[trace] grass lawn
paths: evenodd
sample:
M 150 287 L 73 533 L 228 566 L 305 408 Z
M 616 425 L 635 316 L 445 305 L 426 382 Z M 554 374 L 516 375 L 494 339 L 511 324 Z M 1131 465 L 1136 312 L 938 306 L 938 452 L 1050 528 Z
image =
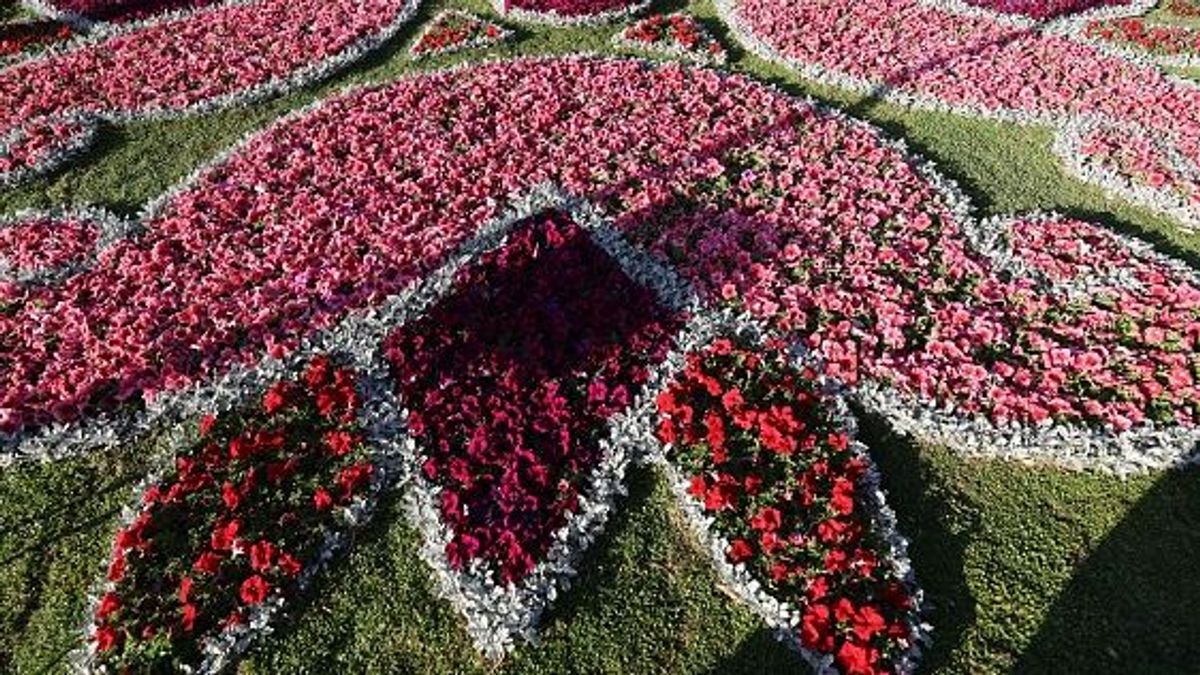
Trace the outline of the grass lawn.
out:
M 964 461 L 944 448 L 916 446 L 891 434 L 883 423 L 866 419 L 862 436 L 879 465 L 929 604 L 935 644 L 921 671 L 942 673 L 1195 672 L 1200 661 L 1200 583 L 1200 483 L 1189 470 L 1126 479 L 987 461 Z M 741 673 L 805 671 L 804 664 L 776 643 L 760 621 L 721 593 L 708 561 L 686 531 L 662 477 L 650 468 L 634 469 L 624 507 L 582 569 L 578 584 L 545 617 L 541 645 L 520 648 L 499 670 L 505 673 L 613 672 Z M 149 441 L 53 465 L 25 465 L 0 473 L 0 671 L 28 673 L 62 670 L 84 620 L 85 593 L 98 574 L 118 517 L 156 446 Z M 303 611 L 254 648 L 240 668 L 247 673 L 338 672 L 490 672 L 473 650 L 454 610 L 433 597 L 428 571 L 416 554 L 416 533 L 406 525 L 393 496 L 347 555 L 320 582 Z M 470 59 L 577 52 L 612 53 L 609 41 L 617 26 L 581 29 L 517 28 L 517 40 L 505 46 L 413 63 L 406 48 L 423 23 L 440 9 L 458 7 L 493 16 L 483 0 L 431 0 L 399 37 L 364 63 L 317 88 L 247 108 L 180 120 L 104 127 L 99 145 L 67 169 L 0 194 L 0 213 L 66 204 L 95 204 L 128 215 L 244 135 L 286 112 L 347 85 L 381 81 Z M 693 12 L 730 48 L 730 66 L 793 93 L 811 95 L 876 123 L 942 167 L 987 215 L 1049 209 L 1092 220 L 1146 239 L 1170 254 L 1200 265 L 1200 234 L 1182 232 L 1174 222 L 1106 196 L 1065 174 L 1050 151 L 1050 131 L 909 110 L 812 84 L 737 49 L 707 2 L 657 2 L 657 10 Z

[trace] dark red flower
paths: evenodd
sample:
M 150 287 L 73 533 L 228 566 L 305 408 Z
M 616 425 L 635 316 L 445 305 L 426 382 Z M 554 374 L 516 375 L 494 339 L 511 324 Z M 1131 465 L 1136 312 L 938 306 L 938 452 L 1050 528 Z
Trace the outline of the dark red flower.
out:
M 237 519 L 233 519 L 223 522 L 219 522 L 213 529 L 210 539 L 211 548 L 217 551 L 227 551 L 232 550 L 241 527 L 241 521 Z
M 727 552 L 727 556 L 730 562 L 736 564 L 745 562 L 755 555 L 753 545 L 744 539 L 739 538 L 732 541 Z
M 193 604 L 184 604 L 181 608 L 181 624 L 182 630 L 186 633 L 191 633 L 194 629 L 194 624 L 198 614 L 198 608 Z
M 302 566 L 300 562 L 296 560 L 293 556 L 285 552 L 279 554 L 277 562 L 278 567 L 285 575 L 293 577 L 298 576 L 302 570 Z
M 765 532 L 773 532 L 779 529 L 782 523 L 782 513 L 777 509 L 773 507 L 763 507 L 756 515 L 751 518 L 750 524 L 753 529 Z
M 177 594 L 177 598 L 181 604 L 188 604 L 190 601 L 190 597 L 193 586 L 193 581 L 190 577 L 185 575 L 181 578 Z
M 261 603 L 266 600 L 270 591 L 270 585 L 262 576 L 255 574 L 244 580 L 240 587 L 239 596 L 244 603 L 248 605 L 256 605 Z
M 113 613 L 119 610 L 121 606 L 120 598 L 112 591 L 105 593 L 97 607 L 96 614 L 97 621 L 103 622 Z
M 313 499 L 314 508 L 318 511 L 325 511 L 332 508 L 334 501 L 332 496 L 328 491 L 320 487 L 314 492 Z
M 207 574 L 214 575 L 218 572 L 223 559 L 221 555 L 212 551 L 206 551 L 199 556 L 193 565 L 193 570 Z
M 97 628 L 93 637 L 96 647 L 99 652 L 106 652 L 119 645 L 121 635 L 115 628 L 106 625 Z
M 249 556 L 251 568 L 257 571 L 263 572 L 267 571 L 273 566 L 277 550 L 275 546 L 270 542 L 265 540 L 261 540 L 251 545 L 249 552 Z

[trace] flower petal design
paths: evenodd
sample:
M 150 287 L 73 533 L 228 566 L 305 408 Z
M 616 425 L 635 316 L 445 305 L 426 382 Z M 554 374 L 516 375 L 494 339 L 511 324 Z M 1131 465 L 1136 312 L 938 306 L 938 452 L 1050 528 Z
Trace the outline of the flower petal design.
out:
M 475 47 L 485 47 L 507 40 L 512 37 L 512 32 L 469 12 L 454 10 L 447 10 L 439 13 L 427 24 L 410 49 L 410 53 L 416 58 L 424 58 L 453 52 Z
M 1200 124 L 1190 112 L 1200 107 L 1200 87 L 1162 71 L 1153 61 L 1131 56 L 1128 52 L 1108 49 L 1087 36 L 1087 16 L 1061 20 L 1046 26 L 1032 20 L 1021 21 L 984 11 L 962 11 L 961 3 L 921 0 L 853 2 L 844 0 L 796 3 L 785 0 L 718 0 L 719 11 L 742 43 L 760 56 L 780 62 L 814 79 L 924 109 L 944 110 L 972 116 L 1051 125 L 1057 129 L 1056 154 L 1081 178 L 1178 219 L 1188 228 L 1200 227 L 1200 199 L 1195 188 L 1200 182 Z M 1137 129 L 1143 133 L 1110 136 L 1120 151 L 1100 152 L 1104 147 L 1074 141 L 1078 129 L 1095 127 Z M 1147 174 L 1138 167 L 1178 165 L 1181 160 L 1190 167 L 1177 184 L 1163 184 L 1157 171 Z M 1141 3 L 1114 13 L 1145 11 Z M 1157 140 L 1153 145 L 1143 142 L 1145 133 Z
M 0 71 L 0 185 L 12 184 L 61 164 L 85 147 L 98 119 L 121 120 L 184 114 L 279 93 L 318 79 L 357 58 L 394 34 L 413 14 L 418 0 L 319 1 L 259 0 L 218 6 L 178 16 L 167 15 L 155 21 L 133 23 L 27 59 Z
M 11 455 L 57 453 L 87 445 L 90 433 L 68 425 L 124 400 L 144 420 L 171 412 L 218 376 L 300 348 L 305 340 L 410 289 L 443 264 L 517 193 L 549 180 L 603 207 L 632 244 L 652 252 L 694 284 L 706 303 L 734 303 L 786 335 L 802 338 L 829 363 L 830 373 L 893 415 L 912 412 L 915 428 L 968 424 L 953 445 L 979 445 L 979 452 L 1047 453 L 1045 459 L 1117 469 L 1169 464 L 1187 457 L 1195 441 L 1197 380 L 1178 360 L 1196 350 L 1195 273 L 1159 257 L 1145 258 L 1146 273 L 1165 281 L 1089 298 L 1045 282 L 1045 273 L 1014 275 L 1010 257 L 992 245 L 957 191 L 868 128 L 741 78 L 699 69 L 581 58 L 513 61 L 433 74 L 343 95 L 258 135 L 150 211 L 143 236 L 118 243 L 98 264 L 0 315 L 0 423 Z M 1122 337 L 1130 320 L 1141 330 L 1172 332 L 1169 340 L 1129 342 Z M 1177 371 L 1176 384 L 1164 390 L 1152 382 L 1164 371 Z M 1083 352 L 1117 355 L 1094 372 L 1094 358 Z M 1173 422 L 1159 418 L 1164 405 L 1178 411 Z M 1154 317 L 1141 310 L 1152 298 L 1157 305 Z

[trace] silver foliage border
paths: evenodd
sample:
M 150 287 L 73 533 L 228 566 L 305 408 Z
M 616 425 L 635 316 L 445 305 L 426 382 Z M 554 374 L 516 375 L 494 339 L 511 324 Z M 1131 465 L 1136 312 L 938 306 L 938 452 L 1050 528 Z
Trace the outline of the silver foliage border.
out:
M 0 282 L 10 282 L 27 285 L 53 284 L 91 268 L 102 253 L 116 243 L 140 232 L 140 225 L 114 215 L 102 209 L 78 207 L 69 209 L 35 210 L 23 210 L 10 215 L 0 216 L 0 231 L 25 226 L 32 222 L 45 221 L 55 226 L 62 226 L 69 222 L 77 222 L 91 224 L 97 228 L 98 236 L 92 250 L 81 259 L 69 261 L 63 265 L 43 268 L 21 268 L 0 253 Z

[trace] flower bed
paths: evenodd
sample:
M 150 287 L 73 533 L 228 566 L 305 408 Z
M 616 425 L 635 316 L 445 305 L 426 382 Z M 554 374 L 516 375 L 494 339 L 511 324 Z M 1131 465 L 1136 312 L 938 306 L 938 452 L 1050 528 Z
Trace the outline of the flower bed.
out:
M 1042 275 L 1011 275 L 1013 251 L 979 245 L 979 226 L 937 175 L 919 170 L 870 130 L 748 81 L 704 70 L 585 59 L 550 59 L 493 64 L 421 77 L 345 95 L 260 134 L 162 203 L 143 222 L 144 236 L 118 243 L 89 270 L 0 312 L 0 421 L 10 453 L 58 453 L 56 442 L 85 444 L 88 435 L 42 428 L 82 420 L 114 408 L 166 410 L 175 390 L 204 384 L 235 365 L 250 366 L 411 287 L 478 231 L 513 192 L 551 180 L 603 206 L 634 242 L 677 268 L 709 303 L 731 302 L 824 355 L 834 375 L 862 393 L 869 384 L 887 392 L 888 414 L 922 416 L 952 406 L 954 419 L 987 421 L 953 443 L 978 442 L 982 452 L 1026 451 L 1122 468 L 1135 456 L 1153 465 L 1177 461 L 1197 422 L 1195 373 L 1163 381 L 1200 339 L 1195 273 L 1147 253 L 1133 256 L 1148 282 L 1084 298 L 1041 284 Z M 1161 328 L 1177 335 L 1167 342 L 1126 340 L 1126 333 Z M 1147 431 L 1150 419 L 1166 424 L 1116 444 L 1104 440 L 1124 430 Z M 419 107 L 443 123 L 433 128 L 410 112 Z M 369 160 L 347 148 L 376 148 Z M 1097 270 L 1081 263 L 1075 276 L 1095 275 Z M 1004 430 L 1038 433 L 1009 439 Z M 1093 226 L 1072 221 L 1073 235 Z
M 723 64 L 727 58 L 724 47 L 716 40 L 692 16 L 677 13 L 668 15 L 655 14 L 639 20 L 624 29 L 614 37 L 614 45 L 650 51 L 698 63 Z
M 455 283 L 462 290 L 436 307 L 426 317 L 392 335 L 385 349 L 401 396 L 411 409 L 408 427 L 426 457 L 422 468 L 425 479 L 440 487 L 441 516 L 455 534 L 444 552 L 452 569 L 460 571 L 479 559 L 495 569 L 501 584 L 521 582 L 546 555 L 557 531 L 578 508 L 583 485 L 598 465 L 608 418 L 628 407 L 648 377 L 647 366 L 663 357 L 678 324 L 656 304 L 651 292 L 634 284 L 566 215 L 552 211 L 518 226 L 507 245 L 462 273 Z
M 0 98 L 6 102 L 0 110 L 0 185 L 13 183 L 60 164 L 83 147 L 97 117 L 122 120 L 177 114 L 246 101 L 307 83 L 356 58 L 393 34 L 412 14 L 416 0 L 327 1 L 323 0 L 264 0 L 235 4 L 181 17 L 135 24 L 66 50 L 27 60 L 0 71 Z
M 323 561 L 329 533 L 349 527 L 344 510 L 364 493 L 375 468 L 366 458 L 357 421 L 359 402 L 353 373 L 320 356 L 312 361 L 301 378 L 272 386 L 253 410 L 202 418 L 197 435 L 174 457 L 174 468 L 146 488 L 136 515 L 117 533 L 104 591 L 95 605 L 89 652 L 92 667 L 108 672 L 158 672 L 214 665 L 213 649 L 220 634 L 243 634 L 261 622 L 262 610 L 292 601 L 310 568 Z
M 77 18 L 89 21 L 106 21 L 120 23 L 145 19 L 164 12 L 205 7 L 216 4 L 222 0 L 37 0 L 59 15 L 73 19 Z
M 51 44 L 65 41 L 74 34 L 68 25 L 52 20 L 31 20 L 8 23 L 0 23 L 0 59 L 17 55 L 26 52 L 31 52 Z
M 972 6 L 982 8 L 1005 14 L 1014 14 L 1041 21 L 1053 19 L 1099 8 L 1118 7 L 1131 4 L 1131 0 L 965 0 Z
M 65 266 L 90 254 L 98 243 L 101 233 L 100 227 L 96 223 L 82 219 L 60 220 L 49 218 L 37 218 L 21 222 L 19 227 L 6 227 L 0 222 L 0 278 L 25 274 L 36 274 Z
M 1160 56 L 1194 56 L 1200 53 L 1200 31 L 1194 28 L 1183 26 L 1161 25 L 1150 24 L 1140 17 L 1100 21 L 1090 21 L 1087 25 L 1086 34 L 1090 37 L 1111 42 L 1118 46 L 1132 48 Z
M 720 0 L 719 9 L 741 40 L 759 55 L 783 62 L 823 82 L 883 95 L 902 104 L 1027 123 L 1047 123 L 1062 130 L 1087 118 L 1143 130 L 1161 137 L 1172 153 L 1200 162 L 1200 125 L 1187 111 L 1200 108 L 1200 89 L 1163 73 L 1155 65 L 1090 44 L 1082 25 L 1067 24 L 1055 31 L 1043 31 L 979 13 L 963 13 L 945 5 L 918 0 L 893 0 L 793 2 L 786 0 Z M 1098 160 L 1081 176 L 1125 197 L 1178 217 L 1188 227 L 1200 227 L 1200 207 L 1167 190 L 1159 189 Z M 1064 156 L 1071 167 L 1085 166 L 1075 158 Z
M 487 46 L 507 40 L 512 36 L 512 32 L 468 12 L 458 11 L 445 11 L 438 14 L 423 31 L 411 48 L 410 53 L 416 57 L 427 57 L 449 53 L 469 48 Z
M 841 673 L 908 672 L 921 634 L 918 598 L 905 575 L 908 565 L 886 534 L 891 518 L 880 518 L 874 501 L 876 487 L 868 478 L 870 460 L 852 439 L 852 422 L 826 391 L 813 370 L 792 368 L 784 345 L 767 343 L 766 349 L 721 338 L 701 352 L 690 354 L 679 378 L 658 396 L 659 438 L 666 446 L 666 458 L 678 468 L 689 496 L 706 520 L 700 526 L 714 533 L 727 563 L 759 583 L 768 596 L 788 604 L 799 625 L 787 627 L 815 665 L 830 656 Z

